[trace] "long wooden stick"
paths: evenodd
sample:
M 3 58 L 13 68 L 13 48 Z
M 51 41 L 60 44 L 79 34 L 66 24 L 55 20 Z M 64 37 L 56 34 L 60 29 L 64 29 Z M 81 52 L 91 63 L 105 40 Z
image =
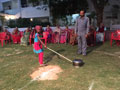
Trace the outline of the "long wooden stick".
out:
M 40 41 L 43 46 L 47 49 L 51 51 L 65 59 L 70 62 L 74 62 L 73 61 L 59 53 L 48 47 L 44 44 L 40 38 L 39 39 Z
M 67 61 L 72 62 L 72 60 L 71 60 L 57 52 L 52 49 L 51 49 L 47 47 L 47 49 L 51 51 L 60 56 L 67 60 Z

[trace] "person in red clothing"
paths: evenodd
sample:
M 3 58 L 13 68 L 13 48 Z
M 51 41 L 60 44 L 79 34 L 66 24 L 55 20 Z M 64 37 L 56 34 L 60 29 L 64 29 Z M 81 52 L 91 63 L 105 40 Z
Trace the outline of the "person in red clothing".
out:
M 20 40 L 21 36 L 20 32 L 17 27 L 16 27 L 13 32 L 12 34 L 13 42 L 16 43 L 20 43 Z
M 33 49 L 34 53 L 38 54 L 39 58 L 39 62 L 40 66 L 46 66 L 46 64 L 43 64 L 43 50 L 42 46 L 43 44 L 45 48 L 47 46 L 45 45 L 44 45 L 40 38 L 42 37 L 42 27 L 38 25 L 36 26 L 35 27 L 36 31 L 34 40 L 34 44 Z
M 61 31 L 62 30 L 59 25 L 57 25 L 54 31 L 54 43 L 60 43 L 60 39 Z
M 67 43 L 69 43 L 70 39 L 70 34 L 71 28 L 70 30 L 68 26 L 66 26 L 65 30 L 67 34 Z
M 103 33 L 106 29 L 106 28 L 103 23 L 101 23 L 99 29 L 98 27 L 98 32 Z

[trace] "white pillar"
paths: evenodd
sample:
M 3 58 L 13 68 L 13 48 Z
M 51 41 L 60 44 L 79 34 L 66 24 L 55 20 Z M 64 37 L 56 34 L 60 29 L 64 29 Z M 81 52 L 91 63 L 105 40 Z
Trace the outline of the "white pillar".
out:
M 0 11 L 3 11 L 3 6 L 1 1 L 0 4 Z
M 21 0 L 18 0 L 18 7 L 20 15 L 21 19 L 22 18 L 22 14 L 21 5 Z

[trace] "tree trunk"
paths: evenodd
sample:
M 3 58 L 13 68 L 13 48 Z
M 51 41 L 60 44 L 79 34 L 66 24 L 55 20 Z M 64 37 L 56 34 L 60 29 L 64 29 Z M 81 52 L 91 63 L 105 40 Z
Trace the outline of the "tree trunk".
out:
M 103 10 L 99 11 L 96 11 L 97 21 L 97 26 L 100 26 L 100 23 L 104 22 L 103 21 Z
M 103 21 L 103 14 L 105 5 L 107 4 L 109 0 L 92 0 L 90 1 L 92 2 L 96 12 L 97 20 L 97 24 L 99 27 L 100 23 L 104 22 Z M 99 3 L 97 2 L 99 1 Z

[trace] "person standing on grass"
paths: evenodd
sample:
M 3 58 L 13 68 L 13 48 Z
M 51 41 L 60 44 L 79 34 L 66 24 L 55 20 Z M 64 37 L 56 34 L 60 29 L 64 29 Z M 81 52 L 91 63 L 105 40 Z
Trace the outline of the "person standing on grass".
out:
M 34 47 L 33 51 L 35 51 L 33 52 L 39 55 L 39 62 L 40 66 L 45 66 L 45 64 L 43 64 L 43 50 L 42 46 L 43 44 L 45 48 L 47 46 L 45 45 L 44 45 L 40 38 L 42 37 L 42 33 L 41 35 L 42 31 L 42 27 L 37 25 L 35 28 L 37 33 L 35 34 L 34 43 L 33 49 Z
M 89 29 L 89 18 L 87 17 L 85 17 L 85 11 L 83 10 L 80 11 L 80 16 L 76 21 L 75 28 L 75 32 L 78 37 L 78 54 L 83 54 L 85 57 L 86 55 L 87 44 L 86 39 L 88 35 Z

